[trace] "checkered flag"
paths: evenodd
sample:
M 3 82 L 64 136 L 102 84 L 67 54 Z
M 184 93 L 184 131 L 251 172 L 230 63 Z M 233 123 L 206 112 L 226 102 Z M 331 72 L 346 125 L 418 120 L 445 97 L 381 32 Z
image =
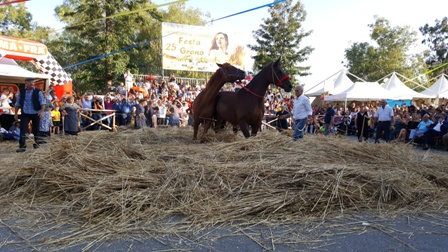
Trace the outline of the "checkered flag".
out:
M 52 84 L 57 85 L 62 85 L 70 82 L 72 80 L 69 76 L 62 68 L 52 55 L 49 52 L 48 54 L 42 57 L 34 59 L 32 62 L 40 71 L 51 76 L 50 81 Z

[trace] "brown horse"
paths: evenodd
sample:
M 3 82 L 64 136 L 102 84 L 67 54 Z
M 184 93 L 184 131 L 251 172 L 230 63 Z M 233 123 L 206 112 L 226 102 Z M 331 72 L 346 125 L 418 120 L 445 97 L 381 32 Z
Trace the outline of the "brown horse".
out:
M 254 77 L 247 86 L 236 92 L 220 92 L 216 98 L 216 112 L 215 116 L 219 121 L 225 121 L 231 123 L 234 127 L 239 126 L 246 138 L 256 135 L 261 126 L 264 113 L 264 99 L 268 86 L 275 83 L 279 88 L 283 88 L 286 92 L 290 92 L 292 88 L 289 76 L 287 76 L 281 67 L 281 56 L 277 61 L 266 66 L 256 75 Z M 249 132 L 249 125 L 251 128 L 251 135 Z
M 201 91 L 194 101 L 193 105 L 194 125 L 193 123 L 194 132 L 193 139 L 197 139 L 197 137 L 199 126 L 202 122 L 204 125 L 204 130 L 203 135 L 207 133 L 207 132 L 210 127 L 213 120 L 212 118 L 215 112 L 214 109 L 215 100 L 216 96 L 225 83 L 243 79 L 246 77 L 246 73 L 238 68 L 235 67 L 228 63 L 222 64 L 217 64 L 219 67 L 216 71 L 211 77 L 206 86 L 204 90 Z

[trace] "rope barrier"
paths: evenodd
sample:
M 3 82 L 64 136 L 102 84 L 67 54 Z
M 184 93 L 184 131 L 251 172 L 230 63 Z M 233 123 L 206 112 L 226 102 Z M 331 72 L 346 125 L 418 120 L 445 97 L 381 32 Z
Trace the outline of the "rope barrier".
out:
M 66 69 L 71 68 L 88 63 L 94 61 L 114 55 L 134 48 L 146 45 L 154 41 L 159 40 L 167 36 L 177 33 L 176 31 L 175 33 L 171 33 L 164 36 L 161 36 L 154 39 L 145 41 L 141 43 L 126 47 L 122 49 L 106 54 L 102 55 L 83 61 L 64 67 L 61 69 Z M 226 16 L 206 22 L 206 24 L 210 23 L 231 17 L 235 16 L 255 10 L 266 7 L 270 7 L 272 6 L 287 1 L 285 0 L 279 0 L 271 3 L 259 6 L 254 8 L 239 12 Z

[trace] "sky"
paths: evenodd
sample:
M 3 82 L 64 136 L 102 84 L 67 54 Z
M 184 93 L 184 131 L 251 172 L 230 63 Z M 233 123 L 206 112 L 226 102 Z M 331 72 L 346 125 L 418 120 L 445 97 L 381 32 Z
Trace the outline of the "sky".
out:
M 312 30 L 312 34 L 304 39 L 300 47 L 309 46 L 315 48 L 307 61 L 303 62 L 301 66 L 311 66 L 311 76 L 299 78 L 301 83 L 305 85 L 305 90 L 309 89 L 318 85 L 323 85 L 322 81 L 328 78 L 337 78 L 331 76 L 343 69 L 344 50 L 356 42 L 372 42 L 369 37 L 369 31 L 368 24 L 373 24 L 375 15 L 389 20 L 392 26 L 408 26 L 417 32 L 420 42 L 422 38 L 418 28 L 426 24 L 434 25 L 436 19 L 440 20 L 446 16 L 446 0 L 433 0 L 419 1 L 397 0 L 302 0 L 307 16 L 303 24 L 304 31 Z M 210 0 L 187 0 L 187 6 L 199 9 L 210 14 L 213 20 L 275 2 L 273 0 L 226 0 L 222 1 Z M 208 23 L 208 26 L 219 29 L 233 29 L 241 31 L 246 37 L 248 44 L 255 44 L 251 32 L 258 29 L 264 18 L 269 18 L 268 8 L 264 7 L 225 19 Z M 64 26 L 54 17 L 54 8 L 58 5 L 62 4 L 63 0 L 30 0 L 25 4 L 33 16 L 33 20 L 39 24 L 59 28 Z M 152 0 L 158 5 L 174 1 L 172 0 Z M 415 52 L 422 51 L 424 47 L 420 45 L 414 48 Z

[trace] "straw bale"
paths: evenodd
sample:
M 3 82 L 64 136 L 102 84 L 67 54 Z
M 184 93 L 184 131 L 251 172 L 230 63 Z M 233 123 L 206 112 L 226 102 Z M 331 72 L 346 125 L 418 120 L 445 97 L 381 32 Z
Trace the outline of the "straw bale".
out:
M 70 219 L 90 231 L 101 226 L 120 228 L 137 227 L 144 223 L 163 223 L 169 218 L 180 215 L 183 224 L 203 226 L 238 223 L 295 223 L 307 218 L 317 218 L 326 219 L 333 215 L 365 211 L 390 212 L 406 211 L 410 212 L 435 211 L 446 207 L 448 196 L 447 156 L 415 152 L 411 146 L 400 144 L 382 144 L 378 145 L 354 142 L 340 137 L 308 137 L 294 143 L 288 133 L 264 131 L 254 138 L 246 139 L 227 130 L 221 134 L 210 133 L 206 135 L 207 142 L 202 144 L 192 140 L 192 131 L 178 128 L 154 129 L 145 128 L 138 130 L 126 129 L 116 133 L 95 131 L 82 133 L 76 137 L 53 137 L 48 144 L 39 149 L 17 154 L 11 149 L 2 149 L 2 159 L 3 165 L 0 169 L 0 190 L 4 193 L 0 198 L 3 214 L 15 214 L 19 208 L 24 215 L 44 211 L 49 219 Z

